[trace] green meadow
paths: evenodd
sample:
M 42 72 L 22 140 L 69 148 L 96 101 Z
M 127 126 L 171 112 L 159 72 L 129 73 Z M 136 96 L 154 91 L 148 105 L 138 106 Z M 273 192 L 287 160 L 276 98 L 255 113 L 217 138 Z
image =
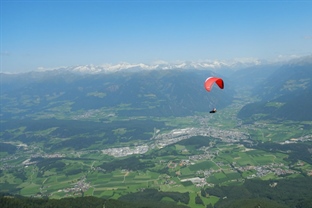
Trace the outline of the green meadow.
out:
M 271 147 L 261 149 L 254 145 L 269 142 L 280 143 L 311 134 L 312 122 L 292 122 L 288 121 L 282 124 L 269 121 L 262 121 L 248 126 L 238 125 L 239 121 L 233 118 L 237 109 L 229 108 L 213 116 L 209 115 L 197 115 L 193 117 L 146 118 L 142 117 L 134 119 L 139 123 L 148 119 L 162 123 L 162 127 L 154 127 L 144 134 L 148 140 L 129 139 L 136 128 L 129 129 L 125 126 L 118 126 L 129 122 L 131 118 L 121 118 L 111 115 L 103 123 L 99 123 L 99 118 L 104 115 L 110 115 L 107 109 L 102 108 L 99 112 L 91 112 L 82 120 L 98 122 L 87 126 L 91 129 L 96 129 L 94 134 L 83 132 L 77 135 L 68 135 L 65 139 L 51 133 L 60 130 L 55 127 L 49 127 L 30 132 L 29 127 L 13 128 L 7 131 L 16 139 L 31 133 L 39 136 L 50 138 L 49 143 L 40 137 L 35 143 L 31 143 L 25 148 L 17 149 L 14 157 L 6 152 L 1 151 L 0 156 L 7 159 L 0 161 L 0 166 L 9 168 L 2 168 L 0 175 L 0 186 L 2 190 L 26 196 L 60 198 L 71 196 L 93 196 L 116 199 L 127 194 L 139 192 L 145 189 L 152 188 L 165 192 L 189 193 L 190 200 L 188 206 L 196 208 L 215 204 L 219 199 L 214 196 L 201 196 L 201 190 L 213 186 L 222 186 L 239 185 L 250 178 L 259 178 L 266 180 L 296 177 L 304 175 L 312 175 L 312 165 L 304 158 L 299 158 L 298 163 L 288 160 L 292 151 L 270 151 Z M 249 135 L 249 147 L 244 141 L 234 142 L 229 142 L 220 138 L 207 137 L 207 141 L 203 138 L 197 143 L 192 142 L 192 138 L 160 148 L 155 148 L 142 155 L 131 155 L 118 158 L 103 154 L 100 150 L 112 147 L 134 146 L 145 144 L 149 145 L 154 141 L 150 139 L 154 132 L 167 133 L 176 128 L 199 127 L 212 127 L 220 131 L 226 130 L 241 131 Z M 62 111 L 68 111 L 68 103 L 54 109 L 55 116 L 62 119 L 83 116 L 83 112 L 61 114 Z M 95 138 L 94 142 L 82 149 L 69 148 L 66 144 L 83 145 L 78 137 L 85 137 L 89 140 Z M 56 153 L 62 156 L 54 158 L 39 157 L 38 161 L 25 165 L 22 163 L 31 159 L 34 154 L 49 155 Z M 113 137 L 117 140 L 102 139 L 109 133 L 97 130 L 102 126 L 109 125 L 111 132 L 108 137 Z M 275 175 L 277 167 L 283 170 L 294 170 L 295 172 L 284 175 Z M 197 177 L 204 179 L 202 183 L 180 180 L 196 178 Z M 169 197 L 163 197 L 162 201 L 174 201 Z M 118 107 L 126 109 L 130 108 L 126 104 Z M 90 94 L 90 96 L 105 96 L 101 94 Z M 128 164 L 127 159 L 136 159 Z M 205 152 L 201 147 L 209 147 Z M 109 166 L 102 166 L 105 162 Z M 196 159 L 190 158 L 197 155 Z M 36 115 L 40 118 L 44 115 Z M 135 162 L 136 166 L 130 163 Z M 110 144 L 105 143 L 110 140 Z

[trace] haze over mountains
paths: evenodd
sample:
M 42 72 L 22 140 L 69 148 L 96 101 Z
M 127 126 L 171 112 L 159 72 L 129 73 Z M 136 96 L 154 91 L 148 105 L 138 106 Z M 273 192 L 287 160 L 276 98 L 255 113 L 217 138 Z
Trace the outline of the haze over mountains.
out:
M 294 61 L 288 64 L 286 64 L 278 68 L 267 73 L 268 77 L 264 79 L 257 85 L 252 88 L 252 95 L 256 95 L 260 100 L 260 101 L 245 106 L 241 111 L 238 116 L 243 119 L 250 118 L 256 114 L 260 115 L 261 113 L 263 118 L 275 119 L 303 120 L 312 120 L 312 112 L 311 108 L 312 104 L 312 57 L 307 57 L 307 58 Z
M 153 70 L 159 70 L 182 69 L 201 69 L 208 70 L 206 69 L 215 70 L 229 68 L 234 69 L 263 64 L 267 63 L 267 61 L 255 59 L 243 59 L 241 60 L 235 60 L 227 61 L 229 60 L 219 61 L 216 60 L 212 61 L 198 61 L 200 62 L 183 61 L 175 63 L 169 63 L 164 61 L 160 61 L 150 64 L 146 64 L 142 63 L 134 64 L 124 62 L 122 63 L 114 64 L 92 65 L 94 64 L 86 65 L 64 67 L 60 67 L 53 69 L 45 69 L 43 66 L 38 69 L 42 71 L 51 70 L 65 70 L 84 73 L 104 73 L 115 72 L 125 70 L 130 71 Z
M 37 72 L 35 77 L 33 73 L 18 75 L 6 75 L 2 82 L 2 103 L 5 107 L 8 117 L 12 113 L 16 114 L 13 109 L 26 109 L 19 115 L 25 115 L 29 112 L 33 112 L 48 111 L 57 106 L 64 105 L 70 105 L 72 111 L 98 109 L 104 107 L 114 107 L 124 105 L 129 109 L 121 109 L 118 113 L 127 116 L 133 115 L 174 116 L 191 115 L 198 111 L 206 111 L 210 110 L 212 104 L 218 103 L 218 107 L 223 107 L 229 104 L 233 98 L 233 90 L 229 89 L 223 92 L 215 87 L 214 91 L 210 93 L 206 92 L 203 87 L 203 83 L 207 77 L 211 76 L 215 73 L 208 71 L 176 70 L 163 70 L 161 71 L 154 70 L 150 71 L 130 72 L 118 72 L 110 74 L 94 74 L 81 75 L 66 71 L 55 73 L 54 71 L 42 72 Z
M 267 117 L 311 120 L 310 113 L 306 113 L 311 105 L 311 76 L 311 57 L 302 58 L 283 65 L 253 63 L 252 67 L 249 62 L 242 67 L 237 67 L 241 62 L 232 65 L 221 63 L 212 63 L 169 65 L 161 64 L 150 66 L 142 64 L 138 65 L 130 65 L 126 64 L 106 67 L 100 66 L 78 66 L 38 72 L 32 72 L 20 74 L 1 74 L 1 85 L 2 91 L 1 98 L 3 111 L 1 116 L 10 117 L 14 115 L 24 116 L 31 112 L 47 112 L 60 105 L 69 105 L 72 111 L 97 109 L 104 107 L 109 107 L 125 105 L 129 109 L 121 109 L 116 113 L 126 116 L 142 115 L 165 116 L 179 116 L 192 115 L 196 112 L 207 112 L 213 107 L 222 108 L 232 103 L 235 93 L 239 94 L 244 90 L 250 90 L 251 96 L 256 97 L 262 101 L 247 105 L 239 114 L 239 118 L 246 118 L 256 114 L 270 113 Z M 220 90 L 216 85 L 210 94 L 203 89 L 203 81 L 210 76 L 218 76 L 223 78 L 225 82 L 225 90 Z M 267 103 L 274 102 L 275 106 Z M 18 109 L 24 109 L 21 113 Z
M 312 70 L 311 57 L 284 64 L 259 64 L 246 66 L 242 68 L 221 67 L 213 68 L 179 68 L 145 69 L 139 66 L 115 71 L 109 70 L 91 70 L 87 67 L 64 68 L 17 74 L 1 74 L 1 112 L 0 153 L 1 157 L 0 186 L 5 192 L 29 196 L 58 198 L 82 196 L 94 196 L 121 200 L 142 202 L 159 207 L 156 203 L 163 203 L 171 207 L 177 206 L 200 207 L 204 204 L 208 207 L 226 207 L 238 203 L 238 207 L 253 207 L 259 204 L 270 207 L 289 207 L 283 196 L 293 199 L 291 207 L 301 203 L 311 204 L 309 190 L 312 172 L 311 159 L 311 142 Z M 223 91 L 215 84 L 211 92 L 204 90 L 204 80 L 210 76 L 223 77 L 225 85 Z M 212 107 L 219 108 L 216 114 L 208 114 Z M 303 196 L 292 196 L 293 192 L 307 194 Z M 288 189 L 276 188 L 275 182 L 279 188 L 287 185 Z M 231 189 L 238 190 L 231 194 L 227 193 Z M 170 204 L 162 200 L 170 198 Z M 300 187 L 291 185 L 301 183 Z

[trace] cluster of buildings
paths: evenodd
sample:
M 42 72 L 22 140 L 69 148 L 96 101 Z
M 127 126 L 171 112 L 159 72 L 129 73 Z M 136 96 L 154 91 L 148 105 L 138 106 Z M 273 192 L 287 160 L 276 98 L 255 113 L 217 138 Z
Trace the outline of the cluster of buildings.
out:
M 136 146 L 132 148 L 128 147 L 115 148 L 111 148 L 103 150 L 102 151 L 103 154 L 107 154 L 116 157 L 122 157 L 134 154 L 142 154 L 146 153 L 149 149 L 150 148 L 146 145 L 142 145 L 140 146 Z
M 236 167 L 234 168 L 242 172 L 250 170 L 254 170 L 255 172 L 255 173 L 250 175 L 247 177 L 248 179 L 258 177 L 263 177 L 271 173 L 272 173 L 278 176 L 283 175 L 289 174 L 293 174 L 297 173 L 297 171 L 293 170 L 281 163 L 281 164 L 272 163 L 268 165 L 258 166 L 252 166 L 252 165 L 240 167 Z
M 116 157 L 121 157 L 130 155 L 135 154 L 145 154 L 148 150 L 153 149 L 161 148 L 195 136 L 207 136 L 220 139 L 224 142 L 235 143 L 241 140 L 249 138 L 247 137 L 249 136 L 244 133 L 237 131 L 220 130 L 213 128 L 207 127 L 209 128 L 193 128 L 177 129 L 173 130 L 168 133 L 156 134 L 160 131 L 156 131 L 148 144 L 135 146 L 131 148 L 130 147 L 110 148 L 102 150 L 102 154 L 107 154 Z

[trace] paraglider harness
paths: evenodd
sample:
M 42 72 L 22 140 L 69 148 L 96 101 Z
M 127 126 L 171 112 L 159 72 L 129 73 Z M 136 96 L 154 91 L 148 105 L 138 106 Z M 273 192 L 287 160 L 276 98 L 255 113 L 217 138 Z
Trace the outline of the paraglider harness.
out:
M 216 113 L 217 111 L 215 107 L 214 109 L 209 112 L 211 113 Z

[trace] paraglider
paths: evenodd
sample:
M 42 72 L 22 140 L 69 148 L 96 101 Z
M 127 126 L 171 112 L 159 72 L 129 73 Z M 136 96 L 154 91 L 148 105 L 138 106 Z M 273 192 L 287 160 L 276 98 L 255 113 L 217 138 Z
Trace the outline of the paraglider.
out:
M 209 112 L 211 113 L 216 113 L 217 111 L 215 107 L 214 109 Z
M 212 88 L 214 83 L 216 83 L 219 87 L 221 89 L 225 88 L 224 87 L 224 83 L 222 79 L 217 77 L 209 77 L 205 80 L 204 85 L 205 89 L 209 92 L 210 92 Z M 211 113 L 216 113 L 217 111 L 215 107 L 214 109 L 209 112 Z
M 208 77 L 205 81 L 204 86 L 207 91 L 210 92 L 214 83 L 216 83 L 219 87 L 219 88 L 223 89 L 224 87 L 224 83 L 222 79 L 217 77 Z

